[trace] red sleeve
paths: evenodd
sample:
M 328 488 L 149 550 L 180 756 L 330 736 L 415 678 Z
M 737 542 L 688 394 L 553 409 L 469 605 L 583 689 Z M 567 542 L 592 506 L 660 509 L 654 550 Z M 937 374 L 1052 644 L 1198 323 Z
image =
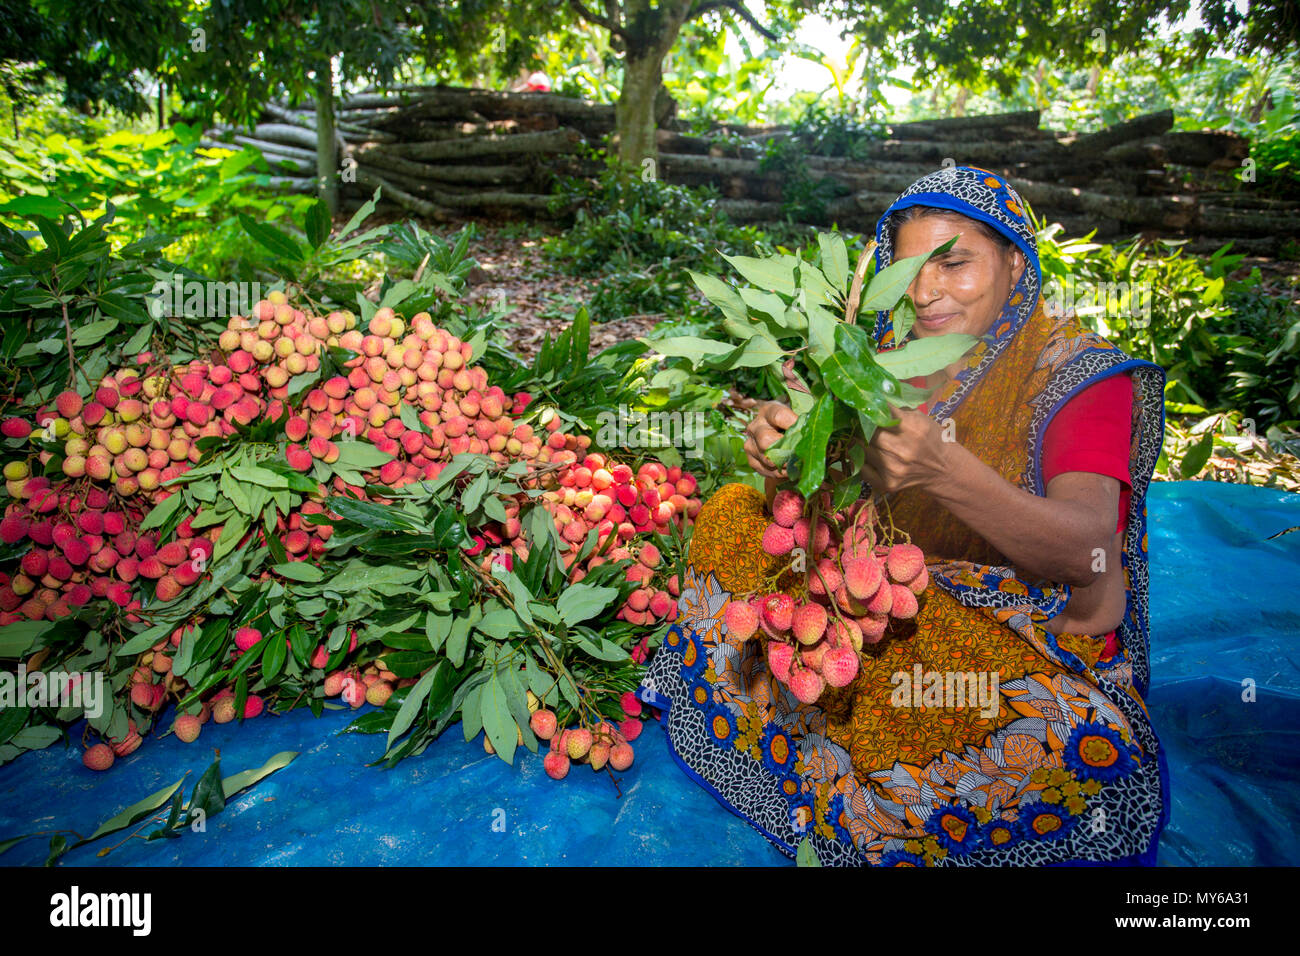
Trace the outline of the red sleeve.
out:
M 1133 392 L 1131 374 L 1122 374 L 1109 377 L 1080 391 L 1060 409 L 1051 421 L 1043 440 L 1041 461 L 1044 486 L 1060 473 L 1077 471 L 1097 473 L 1116 478 L 1121 484 L 1117 533 L 1124 530 L 1131 493 L 1129 462 Z

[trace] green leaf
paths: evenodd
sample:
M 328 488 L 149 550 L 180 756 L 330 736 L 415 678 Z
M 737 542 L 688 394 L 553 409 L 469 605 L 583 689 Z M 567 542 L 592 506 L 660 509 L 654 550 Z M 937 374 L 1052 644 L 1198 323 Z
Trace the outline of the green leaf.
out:
M 461 497 L 461 503 L 465 514 L 469 515 L 476 511 L 489 485 L 490 479 L 488 474 L 485 472 L 478 475 L 466 488 Z
M 959 237 L 955 236 L 930 253 L 906 258 L 892 263 L 873 277 L 864 290 L 859 306 L 859 316 L 873 311 L 893 309 L 927 261 L 932 257 L 950 250 Z
M 288 651 L 284 638 L 276 634 L 271 634 L 264 639 L 265 649 L 261 656 L 262 678 L 269 684 L 273 684 L 279 676 L 284 666 Z
M 819 233 L 817 238 L 821 254 L 822 270 L 831 285 L 842 294 L 847 294 L 850 278 L 848 254 L 844 239 L 837 233 Z
M 821 867 L 820 860 L 813 846 L 809 837 L 805 836 L 798 846 L 796 854 L 796 865 L 799 867 Z
M 321 568 L 306 562 L 287 562 L 282 564 L 275 565 L 270 568 L 271 572 L 294 581 L 305 583 L 318 583 L 324 579 L 325 575 Z
M 379 467 L 391 460 L 394 456 L 382 451 L 367 441 L 359 440 L 342 441 L 337 444 L 339 451 L 339 457 L 334 466 L 337 471 L 341 467 L 347 470 L 356 471 L 363 471 Z
M 416 409 L 406 402 L 401 402 L 399 406 L 399 413 L 400 419 L 403 424 L 408 430 L 415 431 L 422 434 L 430 434 L 430 430 L 420 418 Z
M 733 350 L 727 356 L 707 361 L 708 365 L 724 370 L 762 367 L 783 361 L 787 354 L 775 341 L 765 334 L 758 332 Z
M 28 620 L 13 623 L 0 628 L 0 659 L 11 659 L 23 657 L 35 647 L 39 638 L 54 625 L 52 621 L 34 621 Z
M 803 429 L 794 453 L 801 463 L 798 491 L 807 498 L 811 496 L 821 485 L 825 476 L 827 448 L 833 428 L 834 409 L 835 403 L 832 395 L 822 394 L 807 417 L 807 423 Z
M 687 270 L 694 283 L 709 300 L 722 311 L 728 330 L 739 337 L 745 337 L 743 331 L 748 322 L 748 310 L 743 300 L 735 289 L 718 278 L 693 271 Z
M 557 609 L 564 622 L 571 626 L 582 621 L 587 620 L 604 610 L 618 596 L 618 588 L 602 587 L 580 583 L 564 589 L 557 602 Z
M 196 811 L 201 811 L 205 817 L 210 817 L 222 811 L 226 803 L 220 773 L 220 758 L 218 757 L 206 769 L 196 784 L 187 809 L 190 814 Z
M 695 336 L 677 336 L 653 339 L 638 336 L 637 341 L 645 345 L 652 351 L 670 357 L 679 357 L 689 359 L 693 365 L 697 365 L 707 358 L 714 358 L 732 354 L 736 350 L 735 346 Z
M 119 324 L 117 319 L 107 318 L 79 327 L 72 332 L 71 337 L 73 345 L 77 347 L 89 347 L 99 343 Z
M 440 662 L 422 676 L 411 688 L 398 711 L 388 732 L 386 750 L 390 750 L 397 739 L 401 737 L 411 725 L 417 717 L 442 666 Z
M 298 756 L 298 752 L 286 751 L 277 754 L 270 758 L 260 768 L 247 770 L 233 775 L 222 780 L 222 790 L 226 800 L 274 772 L 288 765 Z
M 476 620 L 465 614 L 454 618 L 447 638 L 445 652 L 449 661 L 458 669 L 464 664 L 469 632 Z
M 746 256 L 721 255 L 748 281 L 758 288 L 786 295 L 792 295 L 796 292 L 795 269 L 798 262 L 797 257 L 789 255 L 778 255 L 761 259 Z
M 82 842 L 88 843 L 103 836 L 131 825 L 167 803 L 184 782 L 183 778 L 170 786 L 162 789 L 125 809 L 100 825 L 88 839 Z
M 241 225 L 247 234 L 275 255 L 292 262 L 303 262 L 306 258 L 302 248 L 298 243 L 273 226 L 255 221 L 247 214 L 242 212 L 237 215 Z
M 355 522 L 366 528 L 383 531 L 427 531 L 427 525 L 393 505 L 381 505 L 344 496 L 332 496 L 327 499 L 327 507 L 344 518 Z
M 306 236 L 313 249 L 317 249 L 328 239 L 332 223 L 328 211 L 324 202 L 317 200 L 307 210 L 304 223 Z
M 869 343 L 869 334 L 860 327 L 841 324 L 836 327 L 836 352 L 823 363 L 822 371 L 825 382 L 834 395 L 880 426 L 891 426 L 898 423 L 888 410 L 888 399 L 899 394 L 898 382 L 875 362 Z
M 519 730 L 511 713 L 504 688 L 494 673 L 484 686 L 480 699 L 480 710 L 484 729 L 498 756 L 508 764 L 513 765 L 513 757 L 516 751 Z
M 1203 437 L 1194 445 L 1189 448 L 1179 465 L 1179 471 L 1183 479 L 1191 479 L 1203 470 L 1212 452 L 1214 435 L 1213 430 L 1207 430 Z
M 874 354 L 875 363 L 899 380 L 930 375 L 956 361 L 978 344 L 979 339 L 971 335 L 953 333 L 913 339 L 901 347 L 878 352 Z

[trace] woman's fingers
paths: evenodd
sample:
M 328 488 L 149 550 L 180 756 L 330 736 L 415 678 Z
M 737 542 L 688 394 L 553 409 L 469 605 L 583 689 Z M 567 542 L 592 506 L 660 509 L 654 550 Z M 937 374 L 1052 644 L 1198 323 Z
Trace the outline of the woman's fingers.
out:
M 762 416 L 771 427 L 783 431 L 793 426 L 798 420 L 798 416 L 788 406 L 775 402 L 770 402 L 764 408 Z
M 762 455 L 752 437 L 746 440 L 744 447 L 750 466 L 758 473 L 767 477 L 779 477 L 778 471 L 775 465 Z

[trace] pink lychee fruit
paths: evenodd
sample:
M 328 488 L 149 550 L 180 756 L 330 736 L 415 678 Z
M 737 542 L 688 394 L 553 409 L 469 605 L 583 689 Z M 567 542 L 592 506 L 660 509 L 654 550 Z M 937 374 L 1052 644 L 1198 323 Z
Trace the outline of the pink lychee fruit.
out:
M 805 704 L 812 704 L 819 698 L 825 687 L 823 677 L 810 668 L 799 665 L 795 665 L 790 674 L 789 687 L 799 701 Z
M 794 607 L 794 601 L 791 596 L 781 593 L 771 593 L 762 600 L 762 613 L 765 623 L 777 632 L 789 630 L 793 621 Z
M 757 631 L 759 623 L 758 614 L 752 605 L 745 601 L 733 600 L 728 603 L 724 616 L 725 622 L 729 636 L 741 642 L 746 641 Z
M 921 549 L 915 545 L 908 543 L 894 545 L 889 551 L 886 557 L 886 565 L 890 579 L 897 583 L 905 584 L 913 580 L 924 568 L 924 555 Z
M 109 769 L 113 764 L 115 757 L 111 748 L 107 744 L 101 743 L 88 748 L 83 755 L 83 764 L 91 770 L 102 771 Z
M 176 736 L 185 743 L 193 743 L 199 735 L 202 724 L 198 715 L 183 714 L 176 718 L 173 727 Z
M 812 603 L 804 603 L 795 610 L 792 619 L 792 628 L 797 640 L 804 645 L 811 645 L 819 641 L 825 632 L 827 621 L 827 614 L 825 608 L 818 604 Z
M 845 646 L 830 649 L 823 655 L 821 673 L 828 685 L 835 688 L 844 687 L 851 683 L 858 674 L 859 666 L 859 659 L 857 653 L 850 647 Z
M 772 509 L 774 519 L 776 524 L 791 530 L 802 514 L 804 506 L 804 498 L 793 490 L 786 489 L 778 492 L 774 499 Z

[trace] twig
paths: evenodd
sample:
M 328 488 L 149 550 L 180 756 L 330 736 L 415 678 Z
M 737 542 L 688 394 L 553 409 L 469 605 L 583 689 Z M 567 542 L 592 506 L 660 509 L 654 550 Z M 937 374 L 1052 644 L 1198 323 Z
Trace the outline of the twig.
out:
M 845 320 L 846 324 L 854 325 L 861 298 L 862 288 L 868 266 L 874 254 L 877 244 L 875 240 L 870 240 L 864 248 L 858 261 L 852 281 L 846 305 Z

